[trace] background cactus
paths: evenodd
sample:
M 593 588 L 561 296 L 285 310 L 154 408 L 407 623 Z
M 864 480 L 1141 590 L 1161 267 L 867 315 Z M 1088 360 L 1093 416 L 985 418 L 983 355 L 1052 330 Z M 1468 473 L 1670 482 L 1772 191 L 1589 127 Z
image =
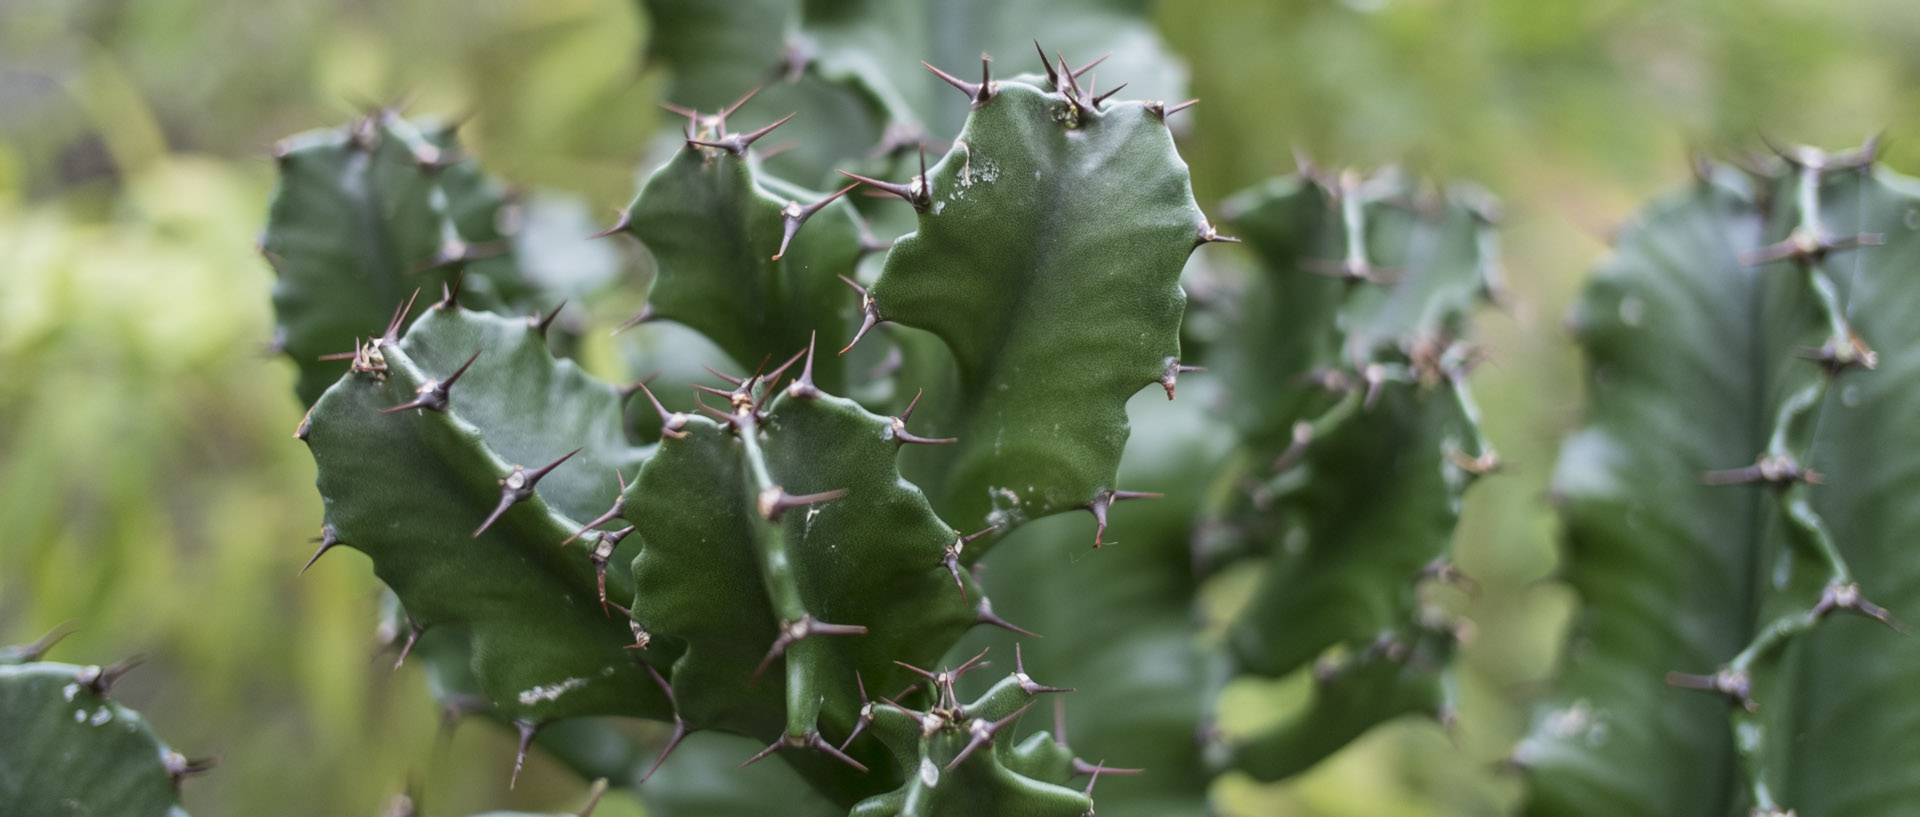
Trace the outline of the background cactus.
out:
M 1901 497 L 1914 486 L 1893 442 L 1912 408 L 1913 305 L 1901 280 L 1914 269 L 1919 186 L 1876 165 L 1873 144 L 1843 155 L 1799 147 L 1749 172 L 1707 162 L 1692 186 L 1655 202 L 1621 233 L 1614 253 L 1573 313 L 1571 324 L 1589 356 L 1591 425 L 1568 441 L 1556 473 L 1556 495 L 1568 522 L 1569 577 L 1586 602 L 1560 689 L 1514 757 L 1532 780 L 1529 814 L 1889 814 L 1905 811 L 1917 794 L 1903 770 L 1915 761 L 1905 735 L 1912 712 L 1881 709 L 1915 661 L 1912 640 L 1889 631 L 1914 604 L 1905 549 L 1912 525 Z
M 185 817 L 177 801 L 181 781 L 214 765 L 213 758 L 189 759 L 163 743 L 138 713 L 107 697 L 116 681 L 142 661 L 137 656 L 109 666 L 80 666 L 39 660 L 66 632 L 61 629 L 31 644 L 0 648 L 0 733 L 8 737 L 0 743 L 0 799 L 14 815 L 81 815 L 105 813 L 159 817 Z

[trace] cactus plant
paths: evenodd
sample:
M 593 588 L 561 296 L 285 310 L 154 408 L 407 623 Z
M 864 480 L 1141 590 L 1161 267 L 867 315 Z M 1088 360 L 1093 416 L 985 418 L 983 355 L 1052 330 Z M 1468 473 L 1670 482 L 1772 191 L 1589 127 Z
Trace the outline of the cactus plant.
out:
M 66 632 L 61 629 L 31 644 L 0 648 L 0 733 L 8 737 L 0 743 L 0 801 L 11 815 L 58 815 L 117 814 L 133 816 L 185 817 L 177 801 L 182 779 L 211 767 L 212 759 L 189 759 L 163 743 L 141 715 L 108 697 L 117 680 L 140 663 L 138 656 L 109 666 L 81 666 L 40 660 Z
M 1876 166 L 1873 145 L 1842 155 L 1801 148 L 1754 170 L 1703 162 L 1692 186 L 1654 202 L 1620 233 L 1614 253 L 1576 306 L 1570 322 L 1589 359 L 1590 424 L 1565 444 L 1554 489 L 1566 521 L 1570 580 L 1585 604 L 1568 647 L 1565 677 L 1513 758 L 1531 780 L 1527 814 L 1871 815 L 1905 813 L 1916 798 L 1911 708 L 1893 707 L 1920 651 L 1885 626 L 1915 611 L 1907 544 L 1915 526 L 1897 498 L 1916 488 L 1913 471 L 1901 465 L 1898 436 L 1912 410 L 1915 349 L 1912 288 L 1901 283 L 1915 265 L 1920 185 Z
M 1208 781 L 1230 768 L 1274 780 L 1303 770 L 1378 723 L 1409 711 L 1444 717 L 1451 628 L 1421 597 L 1425 583 L 1452 575 L 1445 561 L 1461 491 L 1493 463 L 1465 388 L 1467 314 L 1493 286 L 1489 218 L 1477 192 L 1431 190 L 1397 173 L 1280 179 L 1228 205 L 1258 258 L 1236 315 L 1207 343 L 1233 388 L 1203 387 L 1153 412 L 1155 461 L 1123 470 L 1131 400 L 1144 390 L 1172 400 L 1200 354 L 1183 352 L 1183 271 L 1197 248 L 1226 241 L 1197 205 L 1167 121 L 1190 103 L 1122 99 L 1044 48 L 1040 72 L 962 79 L 932 67 L 925 80 L 958 88 L 926 122 L 960 122 L 942 156 L 844 169 L 849 184 L 829 193 L 785 180 L 756 147 L 807 112 L 749 122 L 745 105 L 685 111 L 680 142 L 607 232 L 637 238 L 654 263 L 643 309 L 619 329 L 672 322 L 704 334 L 736 367 L 675 404 L 658 381 L 617 389 L 554 354 L 537 286 L 514 286 L 514 265 L 414 280 L 441 288 L 432 305 L 336 262 L 331 275 L 360 291 L 343 297 L 316 283 L 332 257 L 369 252 L 365 234 L 307 230 L 308 149 L 290 151 L 268 233 L 289 338 L 321 313 L 357 329 L 330 334 L 346 370 L 314 403 L 296 433 L 313 451 L 326 512 L 315 560 L 339 544 L 364 552 L 393 593 L 388 640 L 424 663 L 445 706 L 517 728 L 521 755 L 540 745 L 583 775 L 636 786 L 661 814 L 790 811 L 892 815 L 1089 813 L 1095 788 L 1122 793 L 1111 814 L 1208 814 Z M 1318 692 L 1296 718 L 1252 735 L 1214 727 L 1212 699 L 1235 674 L 1284 677 L 1312 663 Z M 328 167 L 379 168 L 384 145 L 421 129 L 382 111 L 341 134 L 293 140 L 348 154 Z M 1211 578 L 1244 562 L 1267 578 L 1220 638 L 1193 629 Z M 1090 511 L 1094 558 L 1056 587 L 1040 557 L 1066 528 L 1040 519 Z M 846 43 L 808 59 L 806 71 L 876 89 L 870 53 Z M 387 210 L 439 226 L 442 245 L 471 246 L 471 235 L 430 192 L 425 206 Z M 1053 674 L 1072 676 L 1092 702 L 1036 731 L 1028 709 L 1069 692 Z M 653 719 L 671 728 L 657 756 L 592 718 Z M 1115 504 L 1179 485 L 1112 549 Z M 479 178 L 467 160 L 427 169 L 413 147 L 389 171 L 409 179 Z M 751 766 L 752 787 L 732 791 L 701 769 L 716 759 Z M 993 606 L 996 587 L 1055 637 L 1044 641 Z M 832 13 L 807 6 L 808 42 L 827 43 Z M 857 187 L 902 200 L 889 212 L 853 206 Z M 290 234 L 335 254 L 292 266 Z M 1116 609 L 1109 618 L 1064 605 L 1085 600 Z M 876 242 L 871 219 L 910 232 Z M 1120 669 L 1143 661 L 1165 666 L 1132 680 Z

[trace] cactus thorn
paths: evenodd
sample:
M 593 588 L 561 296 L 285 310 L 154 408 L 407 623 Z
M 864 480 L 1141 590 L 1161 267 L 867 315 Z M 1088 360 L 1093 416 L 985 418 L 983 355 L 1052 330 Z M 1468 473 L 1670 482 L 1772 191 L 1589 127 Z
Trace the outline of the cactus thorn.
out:
M 629 621 L 629 627 L 635 639 L 635 644 L 623 646 L 623 649 L 632 649 L 645 650 L 650 646 L 651 634 L 637 621 Z M 631 615 L 630 609 L 627 614 Z
M 847 489 L 838 489 L 830 491 L 799 495 L 790 494 L 778 486 L 770 486 L 760 492 L 758 499 L 758 508 L 762 516 L 769 521 L 778 522 L 786 510 L 839 499 L 847 494 Z
M 407 622 L 409 627 L 409 632 L 391 669 L 396 672 L 401 669 L 405 661 L 417 644 L 418 640 L 427 628 L 408 616 Z
M 76 673 L 75 680 L 102 698 L 108 697 L 112 686 L 133 669 L 145 662 L 145 656 L 136 654 L 108 666 L 90 665 L 82 668 Z
M 466 361 L 444 380 L 425 380 L 416 390 L 416 398 L 408 402 L 379 410 L 383 414 L 390 414 L 415 409 L 422 409 L 444 413 L 448 408 L 450 401 L 450 389 L 477 359 L 481 352 L 477 350 Z
M 178 752 L 168 751 L 163 755 L 162 766 L 173 788 L 178 792 L 184 779 L 190 776 L 204 773 L 219 765 L 220 758 L 212 756 L 196 758 L 188 758 Z
M 1198 103 L 1200 99 L 1196 98 L 1172 105 L 1168 105 L 1157 101 L 1146 103 L 1147 109 L 1163 120 Z
M 636 527 L 631 525 L 625 528 L 602 533 L 597 539 L 589 558 L 595 569 L 598 597 L 603 609 L 603 615 L 610 615 L 610 604 L 606 589 L 607 568 L 613 554 L 620 542 L 635 531 Z M 630 616 L 632 611 L 622 608 L 623 612 Z
M 861 703 L 855 725 L 846 738 L 838 747 L 843 753 L 873 720 L 873 704 L 864 686 L 864 681 L 859 671 L 855 669 L 855 675 L 857 688 Z
M 640 311 L 632 317 L 610 330 L 609 335 L 614 335 L 653 320 L 657 317 L 651 303 L 643 305 Z
M 1093 548 L 1102 548 L 1104 534 L 1108 526 L 1108 509 L 1116 502 L 1134 499 L 1162 498 L 1164 494 L 1144 492 L 1109 490 L 1102 493 L 1085 506 L 1092 514 L 1096 521 L 1096 534 Z
M 567 301 L 563 300 L 544 316 L 535 316 L 527 318 L 527 324 L 529 328 L 544 338 L 549 328 L 566 305 Z
M 975 718 L 969 721 L 967 729 L 970 739 L 964 748 L 945 766 L 945 771 L 952 771 L 980 747 L 991 742 L 1001 730 L 1013 724 L 1034 705 L 1030 702 L 1018 710 L 1001 719 L 990 722 L 980 718 Z
M 897 442 L 904 444 L 946 445 L 957 442 L 957 438 L 928 438 L 916 435 L 906 430 L 905 425 L 924 392 L 924 389 L 918 391 L 904 411 L 898 416 L 890 418 L 890 427 L 892 439 Z
M 381 337 L 372 342 L 377 345 L 390 345 L 398 342 L 400 329 L 405 322 L 420 292 L 420 288 L 416 288 L 410 297 L 402 304 L 396 306 L 394 313 Z
M 1674 687 L 1715 693 L 1749 712 L 1757 712 L 1760 706 L 1751 696 L 1751 678 L 1746 672 L 1729 667 L 1724 667 L 1710 675 L 1698 675 L 1671 671 L 1666 674 L 1666 683 Z
M 652 765 L 640 780 L 641 785 L 649 780 L 681 742 L 692 732 L 680 714 L 675 696 L 670 683 L 650 664 L 642 664 L 648 673 L 661 688 L 674 712 L 674 730 Z
M 863 773 L 868 772 L 869 768 L 847 755 L 829 743 L 816 731 L 810 731 L 802 736 L 784 734 L 737 768 L 744 768 L 753 764 L 782 748 L 811 748 L 821 751 Z
M 71 621 L 59 624 L 36 640 L 27 644 L 7 650 L 13 653 L 23 662 L 34 662 L 39 660 L 55 645 L 78 629 Z
M 579 530 L 560 543 L 562 547 L 578 539 L 589 531 L 616 518 L 620 518 L 624 510 L 624 495 L 627 489 L 623 476 L 617 468 L 614 472 L 620 489 L 614 500 L 610 509 L 594 519 L 588 522 Z
M 1844 343 L 1836 344 L 1831 337 L 1818 349 L 1798 349 L 1793 352 L 1796 356 L 1816 362 L 1831 376 L 1836 376 L 1850 366 L 1858 365 L 1869 370 L 1877 368 L 1877 354 L 1855 333 L 1849 332 L 1849 339 Z
M 1044 49 L 1036 39 L 1034 45 L 1047 75 L 1050 86 L 1057 92 L 1060 88 L 1060 83 L 1058 74 L 1051 61 L 1046 55 Z
M 1769 455 L 1761 455 L 1754 465 L 1742 468 L 1711 471 L 1705 472 L 1701 478 L 1704 484 L 1711 486 L 1762 484 L 1780 488 L 1799 482 L 1818 484 L 1822 482 L 1821 475 L 1809 469 L 1805 469 L 1790 455 Z
M 1802 267 L 1822 261 L 1830 252 L 1884 244 L 1884 234 L 1863 233 L 1842 237 L 1831 236 L 1817 229 L 1797 227 L 1783 241 L 1742 253 L 1739 261 L 1748 266 L 1758 266 L 1782 260 L 1791 260 Z
M 544 724 L 521 719 L 512 722 L 518 731 L 518 747 L 509 786 L 510 790 L 516 787 L 518 776 L 522 770 L 533 740 Z
M 1110 51 L 1084 65 L 1079 68 L 1072 71 L 1071 75 L 1076 78 L 1087 73 L 1094 68 L 1103 63 L 1112 56 L 1112 52 Z
M 450 281 L 442 282 L 442 298 L 436 303 L 434 308 L 444 311 L 451 311 L 458 307 L 458 299 L 464 280 L 465 269 L 456 270 Z
M 646 397 L 662 421 L 662 437 L 673 439 L 683 439 L 687 434 L 684 430 L 689 418 L 683 413 L 669 411 L 657 398 L 644 381 L 635 384 Z
M 906 184 L 882 181 L 841 170 L 835 170 L 839 174 L 901 199 L 912 205 L 916 211 L 925 211 L 932 203 L 930 180 L 926 177 L 925 142 L 920 142 L 920 159 L 921 173 Z
M 863 625 L 833 624 L 819 621 L 809 614 L 802 614 L 801 618 L 783 623 L 778 636 L 749 679 L 750 685 L 756 681 L 774 660 L 784 655 L 792 645 L 808 637 L 816 635 L 866 635 L 869 629 Z
M 516 504 L 532 497 L 539 480 L 583 449 L 577 448 L 547 465 L 531 470 L 516 465 L 508 475 L 500 480 L 501 496 L 499 503 L 474 532 L 472 537 L 477 539 L 484 532 L 507 510 Z
M 788 396 L 798 399 L 811 399 L 821 397 L 823 393 L 814 382 L 815 349 L 817 341 L 817 330 L 810 333 L 808 346 L 804 353 L 804 364 L 800 375 L 789 384 L 786 390 Z
M 573 817 L 590 817 L 597 808 L 599 803 L 608 789 L 609 783 L 606 778 L 600 778 L 595 780 L 590 789 L 587 800 L 580 810 L 573 815 Z
M 838 352 L 843 355 L 850 350 L 876 325 L 883 320 L 875 300 L 868 289 L 845 275 L 837 276 L 858 294 L 860 301 L 860 308 L 863 314 L 863 321 L 852 340 Z
M 804 358 L 807 362 L 808 375 L 810 378 L 811 357 L 813 346 L 812 334 L 810 340 L 808 348 L 797 352 L 787 360 L 763 377 L 759 377 L 759 382 L 767 384 L 769 392 L 761 397 L 763 401 L 771 395 L 771 389 L 784 375 L 787 370 Z
M 605 238 L 620 233 L 627 232 L 631 225 L 631 211 L 627 208 L 616 208 L 617 217 L 614 223 L 610 226 L 590 236 L 589 240 Z
M 1815 619 L 1821 619 L 1838 610 L 1854 611 L 1880 622 L 1897 632 L 1905 632 L 1905 626 L 1888 611 L 1865 598 L 1856 582 L 1830 582 L 1823 590 L 1820 598 L 1811 612 Z
M 1040 634 L 1026 629 L 1012 623 L 1000 616 L 993 610 L 990 599 L 983 596 L 975 606 L 976 623 L 982 623 L 997 627 L 1018 634 L 1033 638 L 1045 638 Z
M 738 157 L 744 157 L 753 143 L 793 118 L 798 112 L 794 112 L 754 131 L 744 134 L 729 135 L 717 140 L 706 140 L 691 138 L 686 139 L 687 144 L 710 148 L 724 150 Z
M 960 536 L 957 531 L 955 541 L 944 548 L 941 563 L 950 573 L 960 591 L 963 602 L 967 600 L 967 593 L 960 570 L 960 558 L 966 545 L 998 528 L 998 525 L 993 525 L 970 535 Z
M 297 575 L 303 575 L 309 569 L 328 551 L 342 543 L 330 525 L 322 525 L 321 535 L 309 541 L 319 543 L 319 546 L 301 569 Z
M 1241 239 L 1221 234 L 1209 221 L 1203 219 L 1198 228 L 1195 243 L 1196 247 L 1209 243 L 1241 243 Z
M 1074 691 L 1074 689 L 1043 685 L 1033 681 L 1024 668 L 1023 653 L 1020 645 L 1017 641 L 1015 645 L 1016 663 L 1016 668 L 1013 676 L 1023 691 L 1029 695 L 1034 695 L 1050 693 L 1065 693 Z
M 780 245 L 776 253 L 771 256 L 771 260 L 779 260 L 783 258 L 797 232 L 811 216 L 856 187 L 857 183 L 842 188 L 809 205 L 802 206 L 796 201 L 790 200 L 782 211 L 783 233 Z
M 1096 96 L 1091 100 L 1091 105 L 1094 109 L 1098 110 L 1105 101 L 1112 97 L 1130 83 L 1123 83 L 1116 86 L 1104 93 Z
M 968 82 L 944 71 L 925 61 L 921 63 L 925 68 L 944 81 L 963 92 L 971 100 L 973 109 L 978 109 L 992 99 L 997 89 L 992 81 L 990 72 L 991 60 L 990 56 L 983 52 L 981 56 L 982 74 L 980 83 Z
M 1164 389 L 1170 401 L 1175 399 L 1177 378 L 1179 374 L 1206 371 L 1206 367 L 1198 366 L 1182 365 L 1177 358 L 1169 358 L 1158 382 Z

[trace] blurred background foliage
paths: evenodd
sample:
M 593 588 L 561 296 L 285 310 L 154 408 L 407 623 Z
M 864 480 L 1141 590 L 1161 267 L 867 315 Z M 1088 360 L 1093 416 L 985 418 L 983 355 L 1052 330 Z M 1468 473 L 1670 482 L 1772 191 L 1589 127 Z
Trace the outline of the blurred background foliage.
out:
M 363 559 L 340 558 L 295 579 L 319 523 L 309 455 L 288 437 L 299 417 L 288 364 L 269 355 L 268 270 L 252 249 L 273 177 L 267 149 L 280 135 L 341 122 L 367 105 L 407 100 L 411 111 L 471 118 L 464 135 L 491 171 L 521 186 L 573 190 L 604 212 L 627 198 L 662 113 L 654 105 L 664 78 L 643 63 L 646 21 L 629 0 L 168 0 L 0 0 L 0 642 L 25 641 L 66 620 L 83 626 L 54 656 L 78 663 L 150 655 L 123 688 L 178 748 L 223 757 L 220 771 L 189 783 L 187 805 L 196 815 L 374 815 L 391 794 L 411 786 L 436 815 L 498 807 L 573 808 L 585 786 L 538 760 L 517 792 L 504 789 L 512 748 L 504 735 L 469 726 L 445 743 L 416 669 L 393 673 L 373 652 L 378 587 Z M 1493 361 L 1476 375 L 1491 437 L 1514 466 L 1472 493 L 1457 554 L 1482 591 L 1462 605 L 1477 631 L 1462 661 L 1463 711 L 1452 729 L 1410 721 L 1377 731 L 1299 780 L 1269 787 L 1228 778 L 1222 785 L 1228 808 L 1249 815 L 1499 815 L 1518 792 L 1497 770 L 1547 675 L 1572 601 L 1553 581 L 1556 529 L 1543 493 L 1558 439 L 1578 416 L 1578 363 L 1558 319 L 1612 227 L 1643 196 L 1686 177 L 1689 151 L 1739 154 L 1763 137 L 1843 147 L 1884 128 L 1892 166 L 1920 170 L 1920 9 L 1908 0 L 1299 0 L 1165 0 L 1155 14 L 1202 98 L 1182 138 L 1203 205 L 1293 165 L 1296 146 L 1326 165 L 1404 160 L 1426 174 L 1474 178 L 1504 198 L 1511 306 L 1480 321 Z M 638 815 L 638 803 L 622 795 L 600 813 Z M 1227 697 L 1231 718 L 1265 716 Z

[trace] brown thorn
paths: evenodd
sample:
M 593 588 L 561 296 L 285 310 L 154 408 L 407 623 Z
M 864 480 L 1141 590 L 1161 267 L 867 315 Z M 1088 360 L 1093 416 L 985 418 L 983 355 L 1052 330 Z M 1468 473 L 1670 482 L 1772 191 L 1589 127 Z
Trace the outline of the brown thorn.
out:
M 806 357 L 811 362 L 810 355 L 812 347 L 812 340 L 810 339 L 809 347 L 796 353 L 764 377 L 762 381 L 770 387 L 778 383 L 788 369 Z
M 864 686 L 863 678 L 856 668 L 855 674 L 857 687 L 860 695 L 861 705 L 855 726 L 839 747 L 842 752 L 861 734 L 872 719 L 872 702 Z
M 546 335 L 549 328 L 566 305 L 567 301 L 563 300 L 543 317 L 529 318 L 528 323 L 529 327 L 542 336 Z
M 1016 642 L 1015 646 L 1016 660 L 1016 665 L 1014 677 L 1026 694 L 1033 695 L 1049 693 L 1064 693 L 1076 691 L 1072 688 L 1065 688 L 1043 685 L 1033 681 L 1024 668 L 1023 656 L 1020 644 Z
M 1018 634 L 1033 638 L 1044 638 L 1044 636 L 1011 623 L 994 612 L 989 599 L 983 596 L 979 603 L 975 606 L 976 622 L 998 627 Z
M 835 624 L 820 622 L 809 614 L 804 614 L 800 620 L 785 623 L 771 648 L 750 677 L 749 685 L 755 682 L 775 659 L 781 657 L 794 643 L 814 635 L 864 635 L 869 631 L 865 626 Z
M 623 476 L 617 468 L 615 473 L 620 489 L 610 509 L 593 520 L 586 523 L 584 527 L 559 544 L 563 546 L 571 543 L 589 531 L 616 518 L 621 518 L 624 505 L 624 495 L 627 489 Z
M 513 471 L 500 480 L 502 493 L 499 503 L 474 532 L 472 538 L 477 538 L 483 533 L 509 508 L 533 496 L 538 480 L 584 449 L 577 448 L 545 466 L 530 470 L 515 466 Z
M 94 665 L 83 667 L 76 675 L 76 681 L 102 698 L 108 697 L 112 686 L 134 668 L 145 662 L 145 656 L 137 654 L 105 667 Z
M 748 91 L 739 98 L 717 112 L 716 117 L 724 124 L 724 120 L 742 107 L 762 90 L 762 86 L 756 86 Z
M 804 353 L 805 361 L 801 374 L 788 386 L 787 393 L 791 396 L 797 398 L 816 398 L 821 396 L 823 392 L 814 384 L 814 372 L 815 350 L 817 339 L 817 330 L 810 333 L 808 346 Z
M 778 522 L 786 510 L 834 500 L 844 497 L 848 493 L 847 489 L 838 489 L 830 491 L 799 495 L 790 494 L 775 485 L 762 491 L 758 499 L 759 509 L 763 517 L 770 521 Z
M 316 563 L 328 551 L 342 543 L 330 525 L 322 525 L 322 535 L 309 541 L 319 542 L 319 546 L 301 569 L 297 575 L 302 575 Z
M 573 817 L 591 817 L 608 788 L 609 783 L 605 777 L 595 780 L 590 789 L 587 801 L 583 806 Z
M 1172 115 L 1188 108 L 1198 103 L 1199 99 L 1195 98 L 1173 105 L 1166 105 L 1162 104 L 1154 106 L 1149 106 L 1164 120 Z
M 1101 64 L 1112 56 L 1112 52 L 1108 52 L 1073 71 L 1072 70 L 1071 75 L 1076 78 L 1087 73 L 1087 72 Z
M 162 756 L 162 765 L 174 789 L 178 792 L 182 783 L 186 777 L 207 772 L 219 765 L 220 758 L 212 756 L 196 758 L 188 758 L 177 752 L 168 751 Z
M 727 136 L 717 141 L 712 141 L 689 138 L 685 140 L 688 144 L 717 149 L 725 150 L 736 156 L 744 157 L 753 143 L 793 118 L 797 111 L 750 133 Z
M 771 743 L 741 764 L 736 769 L 744 769 L 762 760 L 787 744 L 787 737 L 783 734 Z
M 609 335 L 616 335 L 621 332 L 651 321 L 657 317 L 651 304 L 645 304 L 637 314 L 620 324 L 610 331 Z
M 678 439 L 685 437 L 686 433 L 683 429 L 686 423 L 685 415 L 668 411 L 646 384 L 643 380 L 637 384 L 638 388 L 646 397 L 661 419 L 663 437 Z
M 1094 545 L 1096 549 L 1102 547 L 1103 536 L 1108 526 L 1108 510 L 1113 503 L 1133 499 L 1161 498 L 1165 494 L 1144 492 L 1109 490 L 1092 500 L 1086 507 L 1094 516 L 1097 524 Z
M 519 731 L 519 741 L 512 774 L 510 778 L 510 790 L 516 787 L 518 777 L 523 767 L 532 742 L 542 725 L 537 723 L 525 720 L 516 720 L 512 723 Z
M 852 340 L 838 352 L 843 355 L 854 347 L 876 325 L 882 320 L 876 301 L 867 289 L 845 275 L 838 275 L 840 279 L 854 289 L 860 298 L 860 305 L 863 315 L 863 321 Z
M 1881 622 L 1897 632 L 1905 632 L 1905 626 L 1888 611 L 1865 598 L 1857 583 L 1829 583 L 1823 590 L 1820 599 L 1811 612 L 1816 619 L 1823 618 L 1837 610 L 1852 611 Z
M 969 722 L 968 729 L 970 737 L 968 744 L 945 766 L 945 771 L 952 771 L 981 746 L 991 742 L 1001 730 L 1015 722 L 1034 705 L 1030 702 L 1018 710 L 1002 719 L 990 722 L 976 718 Z
M 847 755 L 838 748 L 831 745 L 817 732 L 809 733 L 808 742 L 809 746 L 845 763 L 863 773 L 868 772 L 869 768 Z
M 1175 399 L 1177 378 L 1179 374 L 1206 371 L 1206 367 L 1183 365 L 1175 358 L 1170 358 L 1158 383 L 1162 385 L 1170 401 Z
M 627 232 L 631 226 L 631 211 L 627 208 L 617 208 L 618 215 L 614 223 L 610 226 L 590 236 L 588 240 L 602 239 L 620 233 Z
M 1696 675 L 1672 671 L 1668 672 L 1665 679 L 1667 684 L 1679 688 L 1714 693 L 1743 708 L 1749 712 L 1758 712 L 1758 703 L 1751 696 L 1751 679 L 1746 673 L 1727 668 L 1723 668 L 1711 675 Z
M 780 245 L 776 253 L 772 256 L 770 260 L 781 260 L 787 251 L 791 242 L 805 222 L 816 213 L 859 185 L 855 183 L 842 188 L 811 204 L 803 206 L 791 201 L 782 213 L 783 221 L 783 233 Z
M 642 663 L 648 672 L 664 692 L 669 702 L 674 708 L 674 731 L 652 765 L 639 781 L 643 784 L 655 773 L 677 747 L 691 732 L 678 712 L 677 701 L 670 684 L 652 665 Z
M 385 344 L 397 343 L 399 329 L 405 322 L 421 290 L 417 287 L 412 294 L 404 304 L 396 306 L 394 314 L 381 338 L 381 342 Z
M 417 644 L 418 640 L 426 628 L 409 617 L 408 619 L 409 631 L 408 637 L 402 646 L 392 668 L 396 672 L 402 668 L 406 659 Z
M 61 623 L 33 642 L 13 648 L 14 652 L 26 662 L 38 661 L 42 657 L 54 646 L 64 638 L 76 631 L 79 628 L 70 621 Z
M 1143 773 L 1144 769 L 1133 768 L 1135 769 L 1105 767 L 1103 763 L 1089 764 L 1079 758 L 1074 758 L 1072 769 L 1074 775 L 1091 775 L 1095 778 L 1090 780 L 1084 794 L 1090 797 L 1093 786 L 1099 775 L 1134 775 Z
M 1091 102 L 1091 107 L 1098 110 L 1103 103 L 1121 90 L 1126 87 L 1128 83 L 1123 83 L 1113 88 L 1108 91 L 1093 98 Z
M 421 385 L 414 400 L 402 404 L 379 410 L 381 414 L 390 414 L 415 409 L 425 409 L 443 413 L 447 410 L 450 400 L 450 389 L 468 370 L 480 354 L 481 350 L 477 350 L 467 360 L 445 379 L 437 381 L 427 381 Z
M 1051 61 L 1045 54 L 1044 49 L 1036 39 L 1034 44 L 1047 74 L 1049 83 L 1057 92 L 1060 87 L 1059 77 Z

